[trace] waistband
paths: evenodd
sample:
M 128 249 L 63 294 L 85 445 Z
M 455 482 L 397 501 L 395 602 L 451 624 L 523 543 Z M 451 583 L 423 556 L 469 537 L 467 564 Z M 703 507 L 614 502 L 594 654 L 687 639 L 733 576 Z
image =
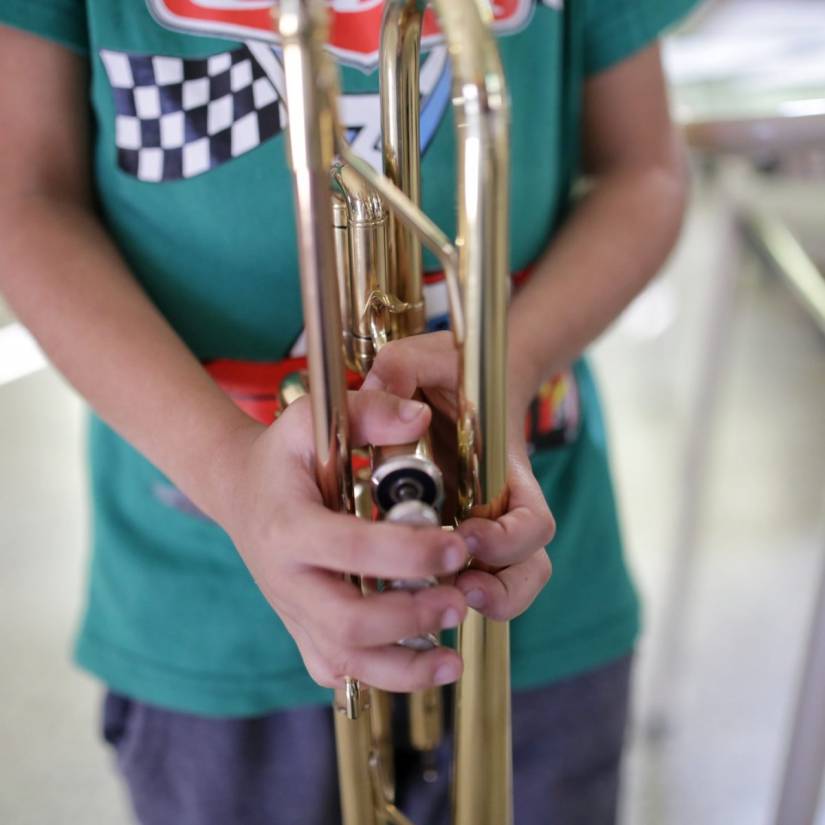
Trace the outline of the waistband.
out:
M 307 370 L 306 357 L 289 357 L 277 361 L 261 362 L 226 359 L 217 359 L 203 364 L 208 373 L 237 406 L 258 422 L 269 425 L 276 419 L 281 410 L 279 394 L 282 383 L 289 375 Z M 559 446 L 572 440 L 577 435 L 580 416 L 578 392 L 572 372 L 567 370 L 544 383 L 528 411 L 525 423 L 525 434 L 529 442 L 535 446 Z M 534 267 L 530 266 L 512 275 L 514 288 L 518 289 L 529 277 Z M 425 274 L 425 284 L 430 287 L 444 280 L 443 271 Z M 362 380 L 356 373 L 348 372 L 347 378 L 349 389 L 358 389 Z
M 267 425 L 272 423 L 280 412 L 279 391 L 282 381 L 291 374 L 307 369 L 306 357 L 288 357 L 274 362 L 259 362 L 219 359 L 204 363 L 205 367 L 217 384 L 232 398 L 236 405 L 257 421 Z M 528 279 L 534 267 L 531 265 L 511 275 L 513 285 L 516 290 Z M 445 280 L 444 271 L 424 273 L 424 287 L 433 287 Z M 357 374 L 349 373 L 348 378 L 349 389 L 357 389 L 362 381 Z
M 291 374 L 307 371 L 307 359 L 303 357 L 292 357 L 273 362 L 260 362 L 226 359 L 218 359 L 204 363 L 205 370 L 241 410 L 260 423 L 268 425 L 273 422 L 281 411 L 280 390 L 283 381 Z M 359 375 L 348 371 L 347 378 L 349 389 L 358 389 L 363 379 Z

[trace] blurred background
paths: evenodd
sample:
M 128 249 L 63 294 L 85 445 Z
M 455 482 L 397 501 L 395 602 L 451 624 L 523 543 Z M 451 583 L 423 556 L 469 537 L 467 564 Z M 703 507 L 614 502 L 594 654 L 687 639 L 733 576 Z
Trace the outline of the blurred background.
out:
M 825 2 L 821 0 L 718 0 L 703 7 L 665 46 L 675 112 L 690 142 L 694 183 L 691 206 L 680 245 L 662 274 L 598 343 L 593 354 L 605 398 L 627 548 L 646 606 L 646 631 L 640 647 L 622 808 L 624 825 L 825 825 L 825 798 L 815 814 L 825 758 L 825 610 L 817 617 L 817 594 L 825 569 L 825 168 Z M 99 688 L 69 663 L 69 650 L 82 596 L 87 532 L 82 454 L 84 415 L 80 401 L 44 362 L 35 345 L 0 305 L 0 671 L 0 822 L 9 825 L 129 822 L 105 749 L 95 739 Z M 820 620 L 818 646 L 809 641 Z

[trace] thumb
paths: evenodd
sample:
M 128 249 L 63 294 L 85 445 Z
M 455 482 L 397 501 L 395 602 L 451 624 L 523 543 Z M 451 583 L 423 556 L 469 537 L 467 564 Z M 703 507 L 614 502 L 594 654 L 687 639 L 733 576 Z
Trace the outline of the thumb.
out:
M 410 336 L 389 342 L 380 349 L 364 382 L 363 388 L 373 390 L 386 390 L 403 397 L 411 397 L 417 388 L 455 390 L 457 386 L 459 361 L 451 333 L 440 332 Z

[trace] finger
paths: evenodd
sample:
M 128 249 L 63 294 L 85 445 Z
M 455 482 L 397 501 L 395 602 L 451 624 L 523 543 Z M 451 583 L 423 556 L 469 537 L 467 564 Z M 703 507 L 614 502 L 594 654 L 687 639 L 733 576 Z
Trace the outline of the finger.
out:
M 509 482 L 510 498 L 507 512 L 496 520 L 477 518 L 466 519 L 458 528 L 459 534 L 465 537 L 469 551 L 477 559 L 494 568 L 517 564 L 526 560 L 540 547 L 546 546 L 553 538 L 555 531 L 555 522 L 539 485 L 532 473 L 517 465 L 511 471 Z
M 401 591 L 389 591 L 363 596 L 359 589 L 332 574 L 320 576 L 314 570 L 301 581 L 296 581 L 294 586 L 301 588 L 305 605 L 316 604 L 314 615 L 306 617 L 305 624 L 314 625 L 325 643 L 333 644 L 337 647 L 351 649 L 383 646 L 403 639 L 432 634 L 457 627 L 466 615 L 466 604 L 463 594 L 457 588 L 443 585 L 411 592 Z
M 505 568 L 494 574 L 472 569 L 463 572 L 457 578 L 455 584 L 464 593 L 469 605 L 491 619 L 502 621 L 512 619 L 524 612 L 532 603 L 548 581 L 552 572 L 552 565 L 546 552 L 542 548 L 522 563 Z
M 285 549 L 297 563 L 334 571 L 384 579 L 423 578 L 454 573 L 466 564 L 468 553 L 463 538 L 435 527 L 416 527 L 397 524 L 364 521 L 353 516 L 331 512 L 321 506 L 303 507 L 299 513 L 293 513 L 293 525 L 286 525 L 285 534 L 295 537 L 293 545 Z M 278 550 L 285 552 L 281 545 Z
M 385 392 L 368 390 L 359 392 L 350 392 L 348 396 L 348 404 L 350 416 L 350 434 L 353 447 L 367 444 L 386 445 L 403 444 L 415 441 L 425 433 L 430 423 L 431 412 L 427 404 L 417 401 L 405 399 Z
M 298 645 L 309 674 L 320 685 L 330 688 L 342 687 L 346 677 L 358 679 L 377 688 L 397 692 L 409 692 L 453 682 L 460 677 L 463 667 L 460 656 L 449 648 L 439 648 L 425 652 L 417 652 L 394 644 L 369 650 L 350 649 L 326 642 L 321 643 L 305 630 L 305 622 L 294 620 L 288 616 L 283 616 L 284 623 Z
M 546 546 L 552 539 L 556 529 L 555 521 L 537 484 L 537 490 L 522 498 L 528 499 L 525 503 L 519 503 L 517 491 L 511 491 L 510 508 L 504 515 L 496 519 L 470 518 L 460 524 L 458 534 L 464 537 L 471 555 L 491 567 L 505 567 L 525 561 L 536 552 L 536 548 Z
M 496 520 L 480 518 L 472 518 L 462 522 L 458 529 L 458 533 L 465 538 L 467 548 L 472 556 L 492 568 L 500 568 L 520 563 L 526 560 L 535 553 L 537 548 L 546 546 L 553 537 L 554 524 L 548 508 L 543 502 L 532 507 L 518 505 Z
M 461 674 L 463 666 L 460 656 L 451 648 L 441 647 L 425 652 L 418 652 L 395 645 L 364 650 L 340 651 L 330 654 L 332 665 L 327 675 L 333 687 L 342 687 L 345 676 L 350 676 L 376 688 L 393 692 L 409 693 L 457 681 Z
M 430 406 L 421 402 L 407 399 L 382 391 L 348 392 L 348 405 L 351 446 L 362 446 L 369 443 L 383 445 L 403 444 L 415 441 L 425 433 L 431 420 Z M 289 449 L 306 458 L 314 451 L 310 398 L 306 396 L 293 402 L 280 416 L 278 424 Z
M 330 675 L 330 667 L 308 633 L 304 630 L 302 624 L 293 620 L 284 614 L 280 614 L 280 618 L 297 645 L 306 669 L 313 680 L 323 687 L 334 687 Z
M 363 385 L 364 389 L 381 389 L 406 398 L 411 397 L 417 388 L 442 388 L 454 391 L 457 385 L 458 373 L 458 352 L 454 344 L 452 334 L 447 331 L 430 334 L 411 336 L 391 342 L 381 348 Z

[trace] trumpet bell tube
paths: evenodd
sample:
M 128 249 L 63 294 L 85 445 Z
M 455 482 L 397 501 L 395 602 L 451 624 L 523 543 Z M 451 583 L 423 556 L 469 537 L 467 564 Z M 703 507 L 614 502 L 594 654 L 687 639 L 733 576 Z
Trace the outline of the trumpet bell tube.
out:
M 421 244 L 432 250 L 446 271 L 452 328 L 460 354 L 457 433 L 459 518 L 500 516 L 506 509 L 506 313 L 508 290 L 509 107 L 503 71 L 490 27 L 490 9 L 486 0 L 432 0 L 453 65 L 453 108 L 457 139 L 457 238 L 452 242 L 419 208 L 418 70 L 421 26 L 427 3 L 422 0 L 386 0 L 380 51 L 385 176 L 378 173 L 350 151 L 337 122 L 338 79 L 335 65 L 324 49 L 329 28 L 325 0 L 281 0 L 279 13 L 289 125 L 288 152 L 292 170 L 318 481 L 327 506 L 337 511 L 355 512 L 346 405 L 345 361 L 364 372 L 377 342 L 424 330 Z M 512 791 L 508 626 L 470 611 L 457 637 L 465 669 L 456 689 L 452 807 L 454 825 L 511 825 Z M 374 692 L 349 677 L 335 695 L 335 720 L 344 825 L 412 825 L 394 804 L 390 771 L 382 764 L 387 748 L 375 734 L 383 721 L 369 698 Z M 363 242 L 369 251 L 377 232 L 386 236 L 386 251 L 369 252 L 369 290 L 339 284 L 335 259 L 358 257 L 351 233 L 346 239 L 339 233 L 352 187 L 339 186 L 345 176 L 357 181 L 369 204 L 389 213 Z M 421 507 L 417 492 L 400 484 L 400 499 L 384 512 Z

